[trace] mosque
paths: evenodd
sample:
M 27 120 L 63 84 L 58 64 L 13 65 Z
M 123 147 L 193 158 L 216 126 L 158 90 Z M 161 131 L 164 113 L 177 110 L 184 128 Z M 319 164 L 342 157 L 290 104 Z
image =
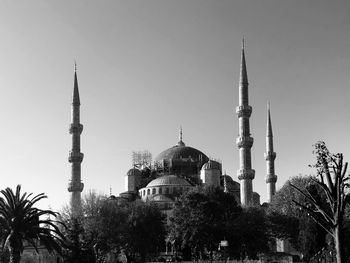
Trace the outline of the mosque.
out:
M 251 150 L 254 140 L 250 133 L 250 126 L 249 121 L 252 111 L 248 98 L 248 80 L 244 46 L 243 40 L 242 42 L 239 89 L 239 104 L 236 109 L 239 125 L 239 134 L 235 141 L 239 152 L 239 169 L 237 173 L 238 182 L 222 172 L 222 164 L 215 160 L 210 159 L 207 155 L 199 150 L 184 144 L 182 130 L 180 129 L 178 143 L 158 154 L 151 165 L 143 167 L 133 167 L 125 174 L 125 191 L 116 198 L 130 201 L 138 199 L 145 201 L 155 202 L 164 213 L 170 215 L 177 198 L 183 193 L 198 185 L 209 185 L 221 187 L 223 191 L 233 193 L 237 201 L 243 206 L 260 205 L 260 195 L 253 191 L 253 180 L 256 172 L 252 169 L 251 158 Z M 80 136 L 83 130 L 83 126 L 80 122 L 80 102 L 76 69 L 75 69 L 72 108 L 72 123 L 69 130 L 72 137 L 72 147 L 68 159 L 71 164 L 71 177 L 68 188 L 73 215 L 81 214 L 81 193 L 84 187 L 81 181 L 81 165 L 84 155 L 80 151 Z M 275 193 L 277 177 L 275 174 L 274 163 L 276 156 L 273 147 L 273 138 L 270 112 L 268 108 L 267 117 L 266 150 L 265 157 L 267 169 L 266 173 L 267 199 L 269 203 Z

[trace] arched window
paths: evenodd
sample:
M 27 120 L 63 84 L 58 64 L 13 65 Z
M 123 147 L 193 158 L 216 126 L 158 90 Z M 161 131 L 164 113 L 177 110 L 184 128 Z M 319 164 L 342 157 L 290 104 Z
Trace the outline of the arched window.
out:
M 147 195 L 150 195 L 150 189 L 147 189 Z
M 156 194 L 156 188 L 153 188 L 152 190 L 152 194 Z
M 169 194 L 170 193 L 169 188 L 166 188 L 166 192 L 164 193 Z
M 159 188 L 159 194 L 162 194 L 162 188 Z

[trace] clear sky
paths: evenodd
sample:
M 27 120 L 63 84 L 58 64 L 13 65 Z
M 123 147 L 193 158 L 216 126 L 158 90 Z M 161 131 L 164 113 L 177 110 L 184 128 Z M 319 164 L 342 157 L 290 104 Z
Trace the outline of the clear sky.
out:
M 318 140 L 324 140 L 332 152 L 344 152 L 345 160 L 350 160 L 350 6 L 349 1 L 328 1 L 324 0 L 292 1 L 269 0 L 259 1 L 190 0 L 66 1 L 33 0 L 29 1 L 0 1 L 0 10 L 0 189 L 21 183 L 24 190 L 36 193 L 44 192 L 50 197 L 45 204 L 57 210 L 68 202 L 67 186 L 70 176 L 70 168 L 67 158 L 72 143 L 69 133 L 71 96 L 73 85 L 73 63 L 77 59 L 81 106 L 81 119 L 84 129 L 82 136 L 82 152 L 86 155 L 82 164 L 82 176 L 85 186 L 84 193 L 91 189 L 108 194 L 110 190 L 116 195 L 124 190 L 124 177 L 131 164 L 131 152 L 135 150 L 149 150 L 154 156 L 177 143 L 179 126 L 183 126 L 183 139 L 186 144 L 202 151 L 210 157 L 220 159 L 226 172 L 237 181 L 238 151 L 235 142 L 238 132 L 238 121 L 235 111 L 238 101 L 238 89 L 241 37 L 245 37 L 250 100 L 253 111 L 251 119 L 251 131 L 255 141 L 252 149 L 253 167 L 257 173 L 253 182 L 254 190 L 260 193 L 262 202 L 266 200 L 265 165 L 266 103 L 270 100 L 276 159 L 277 188 L 291 176 L 314 172 L 307 166 L 315 162 L 311 146 Z

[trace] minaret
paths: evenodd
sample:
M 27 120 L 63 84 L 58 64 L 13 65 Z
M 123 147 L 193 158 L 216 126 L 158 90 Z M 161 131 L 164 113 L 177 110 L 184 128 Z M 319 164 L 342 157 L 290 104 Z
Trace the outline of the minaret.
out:
M 276 189 L 275 184 L 277 180 L 277 176 L 275 174 L 275 170 L 274 161 L 276 157 L 276 153 L 274 152 L 273 145 L 273 137 L 271 121 L 270 112 L 270 106 L 268 103 L 267 119 L 267 123 L 266 144 L 266 153 L 264 154 L 266 162 L 267 173 L 266 177 L 267 191 L 267 202 L 271 202 L 272 197 L 275 193 Z
M 239 149 L 240 167 L 237 173 L 238 178 L 241 182 L 240 183 L 240 188 L 241 204 L 244 206 L 253 204 L 253 190 L 252 181 L 255 176 L 255 172 L 252 168 L 251 161 L 251 148 L 253 144 L 254 140 L 250 135 L 250 130 L 249 119 L 251 115 L 252 111 L 252 107 L 248 103 L 248 81 L 246 65 L 244 49 L 244 38 L 242 41 L 242 49 L 240 71 L 239 94 L 239 105 L 236 109 L 239 121 L 239 134 L 236 140 L 236 144 Z
M 72 148 L 69 154 L 68 160 L 71 164 L 71 179 L 68 185 L 68 190 L 71 194 L 70 199 L 71 211 L 73 217 L 78 217 L 81 213 L 81 193 L 83 189 L 84 185 L 81 181 L 81 163 L 83 159 L 84 155 L 80 151 L 80 136 L 83 130 L 83 126 L 80 122 L 80 102 L 78 86 L 77 75 L 77 68 L 75 63 L 74 78 L 74 84 L 72 100 L 71 123 L 69 130 L 69 132 L 72 136 Z

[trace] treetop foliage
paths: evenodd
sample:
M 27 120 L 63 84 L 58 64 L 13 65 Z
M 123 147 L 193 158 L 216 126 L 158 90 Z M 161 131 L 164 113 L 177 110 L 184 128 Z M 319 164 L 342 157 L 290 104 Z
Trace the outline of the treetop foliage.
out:
M 98 257 L 98 262 L 104 262 L 105 258 L 107 254 L 116 258 L 121 251 L 129 257 L 134 259 L 139 257 L 142 262 L 148 257 L 161 250 L 165 237 L 165 226 L 164 222 L 165 218 L 156 205 L 151 203 L 145 203 L 141 201 L 129 202 L 122 201 L 115 198 L 107 197 L 103 195 L 99 195 L 94 192 L 91 192 L 83 198 L 83 210 L 84 216 L 77 220 L 68 220 L 68 224 L 71 228 L 66 235 L 70 235 L 71 245 L 70 251 L 67 251 L 67 262 L 77 262 L 77 258 L 84 258 L 84 262 L 94 262 L 94 257 Z
M 10 262 L 16 263 L 20 261 L 21 255 L 24 249 L 24 241 L 26 241 L 38 251 L 38 241 L 40 240 L 41 244 L 45 246 L 48 251 L 56 251 L 60 253 L 64 238 L 57 224 L 58 222 L 50 218 L 51 217 L 56 218 L 57 214 L 50 210 L 43 210 L 35 207 L 37 202 L 48 197 L 43 193 L 33 196 L 33 194 L 21 193 L 21 186 L 17 185 L 15 192 L 9 187 L 4 190 L 1 190 L 2 197 L 0 197 L 0 229 L 1 239 L 3 243 L 3 248 L 7 248 L 9 250 L 10 258 Z
M 170 226 L 170 238 L 175 240 L 181 250 L 191 249 L 191 254 L 197 259 L 213 258 L 218 249 L 218 245 L 221 240 L 227 240 L 229 244 L 227 251 L 227 255 L 237 258 L 248 256 L 255 259 L 259 253 L 267 251 L 269 238 L 268 237 L 267 224 L 264 210 L 259 207 L 250 207 L 242 209 L 237 203 L 234 196 L 229 193 L 225 193 L 219 188 L 211 186 L 201 186 L 191 190 L 182 195 L 176 204 Z
M 321 249 L 324 245 L 326 233 L 305 213 L 300 208 L 293 200 L 297 200 L 299 202 L 305 202 L 306 198 L 291 185 L 293 185 L 298 187 L 304 191 L 308 190 L 315 198 L 324 198 L 324 196 L 320 195 L 319 188 L 314 181 L 316 177 L 310 175 L 306 176 L 299 175 L 289 179 L 282 187 L 281 189 L 277 191 L 267 209 L 268 221 L 270 225 L 271 235 L 276 238 L 287 240 L 292 244 L 294 248 L 303 253 L 304 258 L 309 258 Z
M 293 200 L 293 202 L 306 212 L 312 219 L 330 235 L 334 238 L 337 262 L 340 263 L 344 261 L 344 256 L 343 237 L 346 208 L 350 200 L 350 196 L 348 192 L 350 176 L 347 172 L 348 163 L 343 161 L 343 155 L 340 153 L 334 154 L 330 153 L 324 142 L 320 141 L 314 145 L 314 153 L 316 156 L 316 164 L 311 167 L 316 167 L 317 173 L 317 179 L 312 179 L 317 187 L 316 191 L 320 194 L 316 196 L 307 188 L 303 190 L 292 184 L 290 185 L 294 188 L 305 198 L 305 202 L 300 202 L 297 200 Z

